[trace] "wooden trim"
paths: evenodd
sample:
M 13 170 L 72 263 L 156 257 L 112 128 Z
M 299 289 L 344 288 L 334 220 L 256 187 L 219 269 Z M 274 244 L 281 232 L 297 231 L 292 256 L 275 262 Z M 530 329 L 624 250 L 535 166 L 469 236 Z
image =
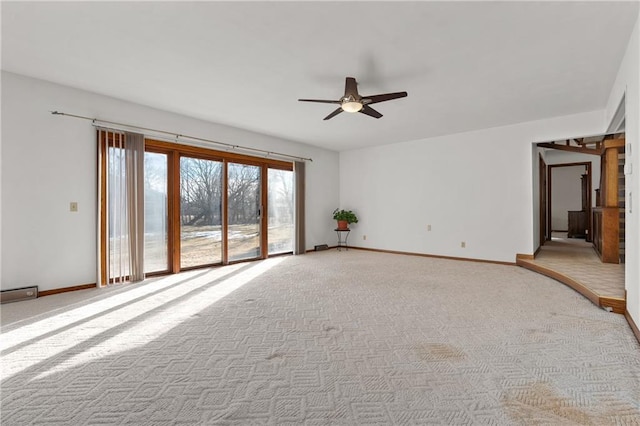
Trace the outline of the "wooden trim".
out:
M 516 262 L 518 259 L 527 260 L 534 260 L 536 254 L 539 252 L 540 248 L 538 248 L 538 250 L 533 255 L 531 254 L 519 254 L 521 253 L 516 254 Z
M 585 166 L 585 173 L 587 177 L 587 208 L 586 212 L 587 216 L 587 222 L 586 229 L 589 242 L 592 238 L 593 229 L 591 215 L 592 217 L 592 208 L 591 204 L 592 200 L 591 194 L 592 190 L 592 162 L 587 161 L 585 162 L 577 162 L 548 165 L 548 172 L 547 183 L 548 187 L 547 198 L 547 222 L 548 240 L 551 240 L 552 236 L 552 232 L 566 232 L 569 230 L 558 230 L 552 229 L 552 173 L 554 168 L 564 167 L 581 166 Z
M 611 263 L 616 264 L 620 263 L 619 250 L 619 234 L 620 230 L 619 225 L 619 218 L 620 208 L 616 207 L 599 207 L 592 210 L 601 214 L 601 244 L 600 251 L 596 250 L 600 258 L 603 263 Z
M 592 163 L 590 162 L 586 165 L 587 171 L 587 184 L 586 182 L 587 190 L 587 194 L 586 209 L 587 219 L 586 228 L 587 234 L 585 240 L 587 242 L 592 242 L 593 227 L 592 218 L 592 201 L 593 203 L 592 196 L 593 191 L 592 184 Z
M 547 148 L 565 151 L 579 153 L 594 155 L 600 155 L 600 149 L 589 148 L 582 146 L 578 147 L 574 146 L 560 145 L 553 143 L 539 143 L 536 145 L 543 148 Z
M 222 202 L 221 213 L 222 246 L 222 264 L 226 266 L 229 262 L 228 251 L 228 203 L 228 161 L 224 159 L 222 166 L 222 179 L 221 204 Z
M 177 273 L 181 271 L 180 227 L 180 153 L 177 151 L 171 151 L 168 158 L 168 199 L 169 245 L 168 250 L 170 258 L 169 261 L 169 268 L 172 273 Z
M 554 279 L 566 285 L 584 296 L 597 306 L 603 308 L 610 308 L 614 313 L 623 314 L 626 308 L 626 299 L 611 297 L 601 296 L 581 283 L 570 277 L 561 273 L 541 265 L 528 261 L 524 258 L 517 256 L 516 263 L 520 266 Z
M 629 312 L 625 309 L 624 315 L 632 331 L 639 343 L 640 343 L 640 329 L 636 323 L 634 321 Z
M 612 139 L 604 140 L 603 142 L 602 149 L 603 151 L 608 149 L 609 148 L 615 148 L 617 149 L 622 148 L 623 152 L 624 152 L 625 145 L 626 141 L 625 138 L 620 138 L 616 139 Z
M 614 148 L 606 149 L 605 158 L 605 172 L 606 178 L 605 183 L 604 198 L 602 198 L 603 206 L 608 207 L 618 207 L 618 150 Z
M 517 265 L 554 279 L 570 287 L 584 296 L 597 306 L 600 306 L 600 296 L 579 282 L 563 274 L 546 267 L 521 259 L 516 260 Z
M 516 266 L 516 263 L 512 262 L 498 261 L 482 259 L 447 256 L 422 253 L 388 250 L 380 249 L 368 248 L 353 246 L 348 246 L 348 249 L 353 249 L 357 250 L 370 251 L 384 253 L 405 255 L 432 258 L 452 260 L 474 262 L 495 264 L 511 266 Z M 336 246 L 331 246 L 330 249 L 338 247 Z
M 547 195 L 548 193 L 547 188 L 548 184 L 547 179 L 547 165 L 541 153 L 539 152 L 538 164 L 539 182 L 539 243 L 541 247 L 547 241 L 547 229 L 550 225 L 547 221 L 547 208 L 548 202 Z
M 260 197 L 261 201 L 260 212 L 260 247 L 261 259 L 266 259 L 268 256 L 268 223 L 266 219 L 268 216 L 268 166 L 263 164 L 260 170 Z
M 547 220 L 546 229 L 547 233 L 546 240 L 550 241 L 552 238 L 552 170 L 551 166 L 547 166 L 547 183 L 546 206 L 547 210 L 546 215 L 547 215 L 546 220 Z
M 625 307 L 624 315 L 632 331 L 639 343 L 640 343 L 640 329 L 633 319 L 631 315 L 628 310 L 627 311 Z M 627 298 L 627 291 L 625 288 L 625 301 Z
M 91 289 L 98 288 L 97 283 L 92 283 L 90 284 L 86 284 L 74 286 L 55 289 L 42 291 L 38 291 L 38 297 L 42 297 L 57 294 L 81 290 Z
M 557 167 L 564 167 L 581 166 L 585 166 L 585 167 L 589 166 L 593 163 L 589 161 L 586 161 L 582 162 L 578 162 L 564 163 L 552 164 L 548 166 L 553 168 Z
M 99 213 L 99 236 L 100 240 L 99 247 L 100 275 L 99 280 L 99 285 L 107 285 L 107 230 L 107 179 L 108 174 L 107 161 L 107 142 L 102 131 L 98 131 L 99 169 L 100 176 L 98 177 L 100 186 Z
M 607 308 L 611 309 L 612 312 L 619 314 L 624 314 L 626 310 L 626 299 L 616 298 L 612 297 L 608 297 L 600 296 L 599 299 L 598 304 L 600 307 Z
M 145 139 L 145 144 L 155 149 L 170 151 L 176 151 L 181 154 L 199 158 L 222 161 L 222 159 L 245 164 L 258 165 L 267 165 L 273 168 L 277 168 L 285 170 L 293 170 L 293 162 L 279 160 L 268 158 L 264 158 L 224 151 L 218 151 L 213 149 L 196 146 L 160 141 L 152 139 Z

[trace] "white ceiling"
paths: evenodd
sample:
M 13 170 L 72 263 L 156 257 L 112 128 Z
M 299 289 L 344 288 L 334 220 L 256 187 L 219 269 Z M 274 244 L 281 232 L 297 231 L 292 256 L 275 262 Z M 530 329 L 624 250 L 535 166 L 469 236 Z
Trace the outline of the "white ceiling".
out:
M 637 15 L 639 2 L 157 2 L 37 2 L 2 2 L 2 69 L 210 121 L 336 150 L 400 142 L 604 108 Z M 338 99 L 343 94 L 345 76 L 356 77 L 361 95 L 406 91 L 409 97 L 373 106 L 385 116 L 378 120 L 361 114 L 341 114 L 328 121 L 321 120 L 334 109 L 334 105 L 297 102 L 298 98 Z

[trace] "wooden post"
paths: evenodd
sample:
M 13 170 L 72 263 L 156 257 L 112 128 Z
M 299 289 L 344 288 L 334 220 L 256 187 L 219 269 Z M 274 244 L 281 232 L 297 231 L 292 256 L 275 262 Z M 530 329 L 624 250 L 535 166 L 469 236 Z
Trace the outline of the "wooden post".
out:
M 600 229 L 602 234 L 601 251 L 600 253 L 601 259 L 604 263 L 619 263 L 619 234 L 620 236 L 619 223 L 618 192 L 618 148 L 616 144 L 609 146 L 605 142 L 605 151 L 602 157 L 604 174 L 603 185 L 601 189 L 601 200 L 603 203 L 601 220 L 602 222 Z

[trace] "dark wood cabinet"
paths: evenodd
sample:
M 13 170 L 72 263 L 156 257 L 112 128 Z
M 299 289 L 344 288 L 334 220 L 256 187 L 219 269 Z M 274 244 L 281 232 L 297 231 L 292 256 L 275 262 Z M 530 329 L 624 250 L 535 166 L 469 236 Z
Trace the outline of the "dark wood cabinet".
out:
M 586 238 L 587 220 L 587 211 L 568 211 L 568 231 L 567 238 Z
M 588 173 L 581 176 L 581 181 L 582 211 L 568 211 L 568 231 L 567 238 L 584 238 L 588 241 L 590 240 L 588 232 L 590 215 L 590 201 L 588 180 Z

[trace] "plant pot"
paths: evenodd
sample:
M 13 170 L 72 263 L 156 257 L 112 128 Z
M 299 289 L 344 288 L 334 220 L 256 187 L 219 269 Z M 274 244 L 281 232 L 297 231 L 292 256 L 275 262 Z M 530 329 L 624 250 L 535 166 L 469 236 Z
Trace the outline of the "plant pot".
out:
M 348 227 L 348 222 L 345 220 L 338 220 L 337 223 L 337 229 L 344 230 L 350 229 Z

